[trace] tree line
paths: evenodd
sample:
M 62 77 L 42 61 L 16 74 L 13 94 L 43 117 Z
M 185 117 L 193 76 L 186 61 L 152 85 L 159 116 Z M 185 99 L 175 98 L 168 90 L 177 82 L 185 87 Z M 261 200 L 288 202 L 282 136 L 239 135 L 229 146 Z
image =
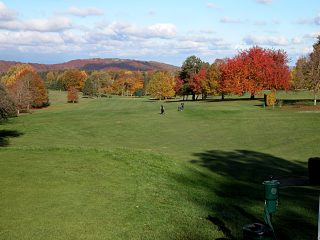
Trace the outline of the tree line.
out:
M 291 74 L 292 84 L 295 89 L 307 89 L 313 92 L 314 98 L 314 105 L 318 104 L 317 103 L 317 98 L 319 93 L 320 87 L 320 36 L 319 36 L 316 43 L 313 46 L 313 51 L 309 55 L 300 57 L 296 63 L 295 67 L 292 69 Z
M 0 84 L 0 120 L 19 115 L 22 112 L 29 112 L 31 108 L 41 108 L 49 105 L 48 89 L 68 91 L 67 100 L 74 103 L 78 101 L 78 92 L 82 92 L 84 96 L 95 97 L 100 97 L 113 94 L 124 96 L 136 96 L 149 95 L 160 100 L 177 96 L 181 96 L 186 101 L 190 95 L 193 100 L 197 100 L 201 95 L 201 99 L 205 99 L 210 95 L 221 95 L 222 100 L 228 94 L 242 95 L 249 92 L 252 100 L 261 90 L 270 90 L 275 91 L 281 89 L 307 89 L 314 92 L 314 104 L 316 104 L 320 86 L 320 36 L 313 46 L 313 52 L 307 56 L 299 58 L 294 68 L 290 71 L 288 64 L 288 56 L 283 50 L 267 49 L 256 46 L 240 52 L 233 58 L 217 59 L 212 65 L 195 56 L 190 56 L 184 61 L 180 70 L 174 73 L 157 71 L 153 72 L 136 72 L 123 70 L 113 71 L 86 71 L 75 69 L 61 71 L 37 72 L 31 65 L 23 64 L 12 66 L 7 73 L 2 74 Z
M 172 88 L 161 93 L 160 89 L 169 84 L 163 84 L 160 80 L 154 81 L 150 81 L 148 91 L 152 95 L 162 98 L 178 95 L 187 100 L 190 95 L 194 101 L 200 97 L 205 100 L 208 95 L 221 95 L 222 100 L 228 94 L 242 95 L 248 92 L 251 94 L 251 99 L 254 99 L 255 95 L 263 90 L 268 90 L 289 89 L 290 85 L 290 71 L 288 65 L 288 59 L 287 55 L 284 51 L 280 50 L 265 49 L 258 47 L 253 47 L 249 49 L 239 52 L 235 57 L 227 59 L 219 59 L 210 65 L 209 63 L 203 61 L 199 58 L 195 56 L 188 57 L 183 63 L 180 71 L 169 81 L 167 76 L 162 80 L 171 83 Z

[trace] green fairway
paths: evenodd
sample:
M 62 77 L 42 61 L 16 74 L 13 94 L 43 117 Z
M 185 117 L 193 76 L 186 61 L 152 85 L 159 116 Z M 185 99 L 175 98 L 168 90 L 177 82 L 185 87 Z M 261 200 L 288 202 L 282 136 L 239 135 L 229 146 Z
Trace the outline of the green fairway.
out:
M 279 239 L 315 239 L 317 234 L 317 221 L 319 189 L 309 186 L 291 186 L 307 180 L 307 162 L 309 157 L 320 157 L 320 111 L 285 106 L 264 109 L 262 100 L 228 99 L 222 102 L 215 98 L 207 101 L 185 102 L 185 111 L 176 111 L 180 101 L 153 101 L 146 98 L 124 98 L 118 97 L 94 99 L 82 98 L 78 104 L 66 104 L 66 92 L 52 91 L 50 95 L 51 106 L 10 120 L 0 126 L 0 239 L 198 239 L 241 239 L 243 224 L 263 221 L 264 194 L 262 182 L 271 174 L 284 183 L 281 187 L 278 210 L 273 217 L 274 228 Z M 305 93 L 279 93 L 280 98 L 290 101 L 299 98 L 308 99 L 313 97 Z M 160 115 L 160 104 L 165 106 L 165 115 Z

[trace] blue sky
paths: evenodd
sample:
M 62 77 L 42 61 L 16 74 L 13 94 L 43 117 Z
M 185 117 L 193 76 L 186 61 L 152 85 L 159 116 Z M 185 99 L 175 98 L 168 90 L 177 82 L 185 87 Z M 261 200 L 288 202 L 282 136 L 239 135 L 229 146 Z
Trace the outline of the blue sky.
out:
M 294 64 L 298 57 L 309 53 L 312 49 L 312 45 L 316 40 L 316 36 L 320 35 L 320 0 L 214 0 L 210 1 L 196 0 L 165 0 L 159 1 L 135 0 L 90 1 L 72 0 L 0 0 L 0 59 L 28 62 L 51 63 L 65 62 L 77 58 L 124 58 L 151 61 L 159 61 L 180 66 L 189 55 L 195 55 L 211 63 L 217 58 L 233 57 L 238 51 L 257 45 L 266 48 L 281 49 L 287 51 L 290 61 L 290 66 Z

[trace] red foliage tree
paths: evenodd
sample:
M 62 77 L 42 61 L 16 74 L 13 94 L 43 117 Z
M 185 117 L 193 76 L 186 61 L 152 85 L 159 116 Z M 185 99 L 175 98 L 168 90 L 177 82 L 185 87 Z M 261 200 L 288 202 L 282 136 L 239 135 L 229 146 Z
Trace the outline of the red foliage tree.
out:
M 184 82 L 180 77 L 181 76 L 176 76 L 175 79 L 175 85 L 174 89 L 176 94 L 181 95 L 183 94 L 182 91 L 183 86 Z
M 252 48 L 241 52 L 236 56 L 225 63 L 220 65 L 220 68 L 222 76 L 221 91 L 227 93 L 232 93 L 240 95 L 244 94 L 246 92 L 250 92 L 252 100 L 256 94 L 264 89 L 276 90 L 277 89 L 288 89 L 289 86 L 290 74 L 287 64 L 288 61 L 286 53 L 280 50 L 271 50 L 258 47 L 254 47 Z
M 189 79 L 188 83 L 190 88 L 195 95 L 197 95 L 201 94 L 202 90 L 201 83 L 207 76 L 207 69 L 204 67 L 202 67 L 198 73 L 193 74 L 191 78 Z

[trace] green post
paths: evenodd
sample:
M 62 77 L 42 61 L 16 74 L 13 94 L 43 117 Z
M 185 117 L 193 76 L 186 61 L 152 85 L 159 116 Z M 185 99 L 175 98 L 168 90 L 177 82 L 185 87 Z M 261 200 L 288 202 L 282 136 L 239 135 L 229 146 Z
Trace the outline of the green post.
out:
M 277 207 L 278 201 L 278 190 L 280 183 L 278 180 L 267 180 L 269 181 L 264 181 L 263 183 L 265 191 L 265 200 L 266 208 L 269 214 L 271 214 L 275 212 Z

